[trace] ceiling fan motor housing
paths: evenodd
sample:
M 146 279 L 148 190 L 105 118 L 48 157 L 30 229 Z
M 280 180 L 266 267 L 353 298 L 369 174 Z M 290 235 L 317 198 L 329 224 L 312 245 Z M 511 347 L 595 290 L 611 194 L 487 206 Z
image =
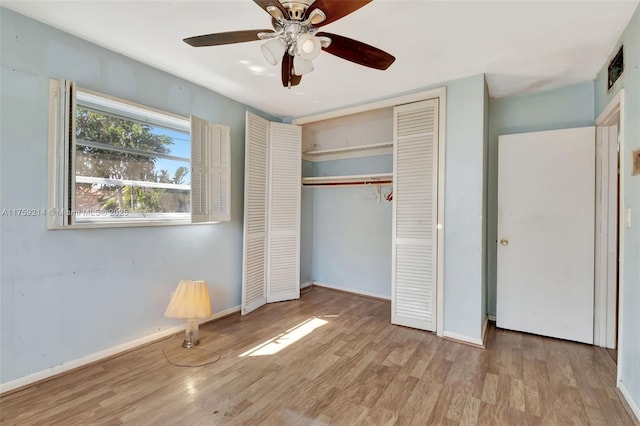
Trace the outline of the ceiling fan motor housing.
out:
M 280 0 L 280 2 L 289 14 L 289 20 L 295 20 L 300 21 L 304 19 L 305 13 L 308 8 L 315 0 Z

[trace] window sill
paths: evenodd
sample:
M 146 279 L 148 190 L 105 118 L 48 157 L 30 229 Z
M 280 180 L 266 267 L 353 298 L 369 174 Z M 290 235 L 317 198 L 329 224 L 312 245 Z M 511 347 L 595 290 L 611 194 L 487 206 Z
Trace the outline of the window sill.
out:
M 88 222 L 78 223 L 71 225 L 62 225 L 51 223 L 47 223 L 47 230 L 53 230 L 51 231 L 62 230 L 95 229 L 100 229 L 104 228 L 108 229 L 117 228 L 146 227 L 159 227 L 174 226 L 197 225 L 218 224 L 222 222 L 208 222 L 192 223 L 188 221 L 166 221 L 138 221 Z

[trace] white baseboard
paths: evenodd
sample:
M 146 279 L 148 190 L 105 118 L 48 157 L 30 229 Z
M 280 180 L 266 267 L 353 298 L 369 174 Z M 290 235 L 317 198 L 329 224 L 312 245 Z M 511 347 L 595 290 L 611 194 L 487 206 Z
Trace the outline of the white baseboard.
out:
M 636 420 L 640 422 L 640 407 L 636 401 L 634 401 L 630 394 L 624 385 L 620 380 L 618 383 L 618 388 L 633 412 L 636 416 Z
M 11 381 L 0 384 L 0 395 L 4 393 L 51 377 L 118 354 L 148 343 L 164 338 L 184 330 L 185 326 L 181 325 L 175 327 L 169 328 L 135 340 L 92 354 L 82 358 L 64 363 Z M 240 311 L 240 306 L 236 306 L 214 314 L 210 318 L 200 321 L 200 323 L 208 322 Z
M 315 282 L 313 281 L 308 281 L 304 283 L 301 283 L 300 285 L 300 289 L 303 289 L 309 287 L 313 284 L 315 284 Z
M 488 316 L 488 320 L 495 322 L 496 322 L 496 316 L 494 315 L 489 314 Z
M 376 293 L 365 291 L 329 284 L 312 281 L 313 285 L 341 291 L 349 293 L 381 299 L 386 300 L 390 300 L 390 297 L 388 296 Z
M 450 332 L 444 330 L 444 337 L 452 340 L 473 345 L 479 347 L 484 347 L 483 339 L 471 337 Z

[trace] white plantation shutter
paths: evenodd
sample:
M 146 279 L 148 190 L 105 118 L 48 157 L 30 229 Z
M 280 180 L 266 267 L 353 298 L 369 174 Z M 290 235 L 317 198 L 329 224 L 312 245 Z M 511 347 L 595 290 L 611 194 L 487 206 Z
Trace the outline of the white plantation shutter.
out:
M 206 121 L 197 118 L 192 116 L 191 119 L 191 214 L 193 223 L 208 221 L 208 210 L 207 212 L 208 199 L 207 195 L 209 190 L 208 177 L 208 171 L 206 163 L 208 156 L 207 144 L 204 139 L 206 134 Z
M 436 325 L 435 305 L 436 299 L 437 173 L 438 149 L 438 100 L 434 99 L 394 108 L 394 145 L 393 216 L 392 277 L 392 323 L 426 330 L 435 331 Z
M 277 123 L 271 123 L 269 158 L 269 191 L 268 240 L 267 299 L 268 303 L 299 298 L 300 283 L 299 274 L 299 247 L 301 191 L 301 130 L 299 126 Z
M 245 151 L 245 180 L 243 269 L 242 294 L 242 315 L 246 314 L 266 303 L 266 277 L 267 223 L 268 159 L 269 121 L 248 112 L 246 116 Z
M 230 132 L 229 127 L 211 123 L 199 118 L 191 116 L 191 207 L 192 223 L 230 221 Z
M 212 181 L 212 192 L 211 217 L 213 221 L 231 221 L 230 209 L 231 205 L 230 195 L 231 191 L 230 184 L 230 130 L 229 126 L 213 125 L 210 122 L 209 130 L 211 137 L 211 143 L 213 154 L 210 170 Z

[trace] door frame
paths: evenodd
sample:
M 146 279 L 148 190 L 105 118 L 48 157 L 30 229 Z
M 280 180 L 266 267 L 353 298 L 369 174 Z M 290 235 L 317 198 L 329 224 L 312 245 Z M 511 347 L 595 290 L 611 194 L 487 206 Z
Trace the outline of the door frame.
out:
M 445 171 L 446 131 L 447 89 L 445 85 L 444 87 L 421 91 L 404 95 L 322 113 L 297 118 L 292 120 L 292 124 L 299 125 L 378 109 L 392 107 L 432 99 L 438 99 L 439 105 L 438 159 L 437 164 L 438 169 L 437 202 L 437 232 L 436 309 L 436 334 L 440 337 L 444 336 L 444 234 L 445 225 L 444 221 L 445 193 Z
M 596 167 L 595 188 L 596 192 L 595 203 L 595 220 L 594 295 L 593 344 L 602 347 L 615 348 L 617 326 L 616 321 L 618 258 L 617 236 L 618 220 L 618 172 L 619 162 L 618 141 L 619 131 L 618 127 L 619 119 L 618 114 L 614 113 L 615 124 L 596 127 Z
M 624 89 L 621 89 L 611 100 L 595 120 L 596 128 L 612 126 L 618 120 L 618 134 L 619 146 L 618 150 L 619 162 L 619 183 L 618 190 L 620 195 L 618 199 L 618 271 L 623 272 L 624 230 L 624 162 L 621 156 L 624 152 L 624 126 L 625 122 L 624 105 Z M 608 315 L 615 315 L 616 303 L 618 311 L 618 322 L 617 335 L 621 335 L 623 327 L 623 303 L 622 303 L 624 292 L 623 273 L 618 273 L 618 287 L 617 304 L 615 300 L 609 300 L 606 306 L 606 312 L 598 312 L 599 314 L 594 315 L 594 328 L 605 326 Z M 608 291 L 610 285 L 615 285 L 615 283 L 603 283 L 596 276 L 595 287 L 595 295 L 599 294 L 602 291 Z M 600 346 L 606 346 L 606 335 L 598 338 L 594 343 Z M 622 350 L 622 341 L 618 340 L 618 355 Z M 620 369 L 618 363 L 617 374 L 617 382 L 620 382 Z M 596 209 L 602 209 L 602 205 L 597 205 Z M 599 310 L 597 302 L 594 308 Z M 595 259 L 603 261 L 606 259 Z

